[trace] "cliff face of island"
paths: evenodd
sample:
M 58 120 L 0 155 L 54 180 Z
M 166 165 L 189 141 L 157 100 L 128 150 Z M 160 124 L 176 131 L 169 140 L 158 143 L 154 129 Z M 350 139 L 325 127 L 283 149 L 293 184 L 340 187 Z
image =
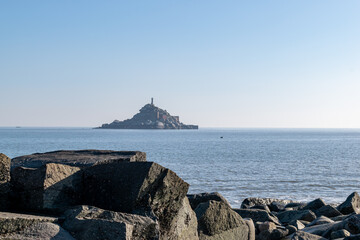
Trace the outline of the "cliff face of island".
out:
M 141 108 L 139 112 L 131 118 L 123 121 L 115 120 L 109 124 L 103 124 L 99 129 L 198 129 L 198 125 L 188 125 L 184 124 L 179 121 L 179 116 L 174 116 L 170 115 L 167 111 L 155 106 L 152 99 L 151 104 L 147 104 Z

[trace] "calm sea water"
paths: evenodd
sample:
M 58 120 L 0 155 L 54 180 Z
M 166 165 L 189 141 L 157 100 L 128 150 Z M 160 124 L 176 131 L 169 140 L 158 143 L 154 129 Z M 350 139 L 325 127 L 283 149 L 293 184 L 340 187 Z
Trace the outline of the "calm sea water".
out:
M 181 131 L 177 130 L 98 130 L 86 128 L 0 128 L 0 151 L 12 158 L 20 155 L 57 150 L 84 149 L 137 150 L 146 152 L 148 160 L 156 162 L 174 171 L 191 185 L 189 192 L 194 193 L 218 191 L 228 199 L 233 207 L 239 207 L 243 199 L 247 197 L 267 197 L 307 201 L 320 197 L 329 203 L 342 202 L 352 191 L 360 191 L 360 129 L 342 130 L 246 129 L 206 129 Z

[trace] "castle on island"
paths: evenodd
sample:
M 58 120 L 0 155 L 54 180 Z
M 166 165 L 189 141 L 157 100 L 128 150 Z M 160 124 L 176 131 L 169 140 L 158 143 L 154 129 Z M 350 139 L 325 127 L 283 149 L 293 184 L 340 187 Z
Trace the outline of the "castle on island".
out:
M 99 129 L 198 129 L 198 125 L 188 125 L 181 123 L 178 116 L 174 116 L 170 115 L 167 111 L 155 106 L 153 97 L 151 99 L 151 103 L 146 105 L 140 109 L 139 113 L 135 114 L 132 118 L 123 121 L 115 120 L 109 124 L 103 124 Z

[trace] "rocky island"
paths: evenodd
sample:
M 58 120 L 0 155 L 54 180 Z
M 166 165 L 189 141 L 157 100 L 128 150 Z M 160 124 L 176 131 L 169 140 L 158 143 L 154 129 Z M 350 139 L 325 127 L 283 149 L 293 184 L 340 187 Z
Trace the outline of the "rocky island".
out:
M 184 124 L 179 121 L 179 116 L 174 116 L 170 115 L 167 111 L 155 106 L 153 102 L 153 97 L 151 103 L 146 105 L 140 109 L 139 113 L 135 114 L 132 118 L 123 121 L 115 120 L 109 124 L 104 124 L 100 127 L 96 129 L 198 129 L 198 125 L 188 125 Z

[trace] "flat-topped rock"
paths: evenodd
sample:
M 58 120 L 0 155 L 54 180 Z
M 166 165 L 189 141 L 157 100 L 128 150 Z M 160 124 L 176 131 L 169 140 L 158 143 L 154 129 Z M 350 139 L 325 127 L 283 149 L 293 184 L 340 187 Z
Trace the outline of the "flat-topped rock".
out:
M 0 212 L 0 234 L 5 234 L 22 231 L 24 229 L 36 223 L 43 222 L 49 222 L 53 223 L 58 222 L 58 218 L 45 216 L 32 215 L 26 214 L 22 214 L 6 212 Z
M 48 163 L 55 163 L 62 164 L 79 167 L 85 167 L 93 165 L 96 163 L 108 161 L 140 162 L 146 161 L 146 153 L 138 151 L 121 151 L 99 150 L 61 150 L 57 151 L 42 153 L 36 153 L 29 155 L 20 156 L 12 159 L 11 164 L 11 168 L 18 167 L 18 166 L 36 168 L 40 167 Z

